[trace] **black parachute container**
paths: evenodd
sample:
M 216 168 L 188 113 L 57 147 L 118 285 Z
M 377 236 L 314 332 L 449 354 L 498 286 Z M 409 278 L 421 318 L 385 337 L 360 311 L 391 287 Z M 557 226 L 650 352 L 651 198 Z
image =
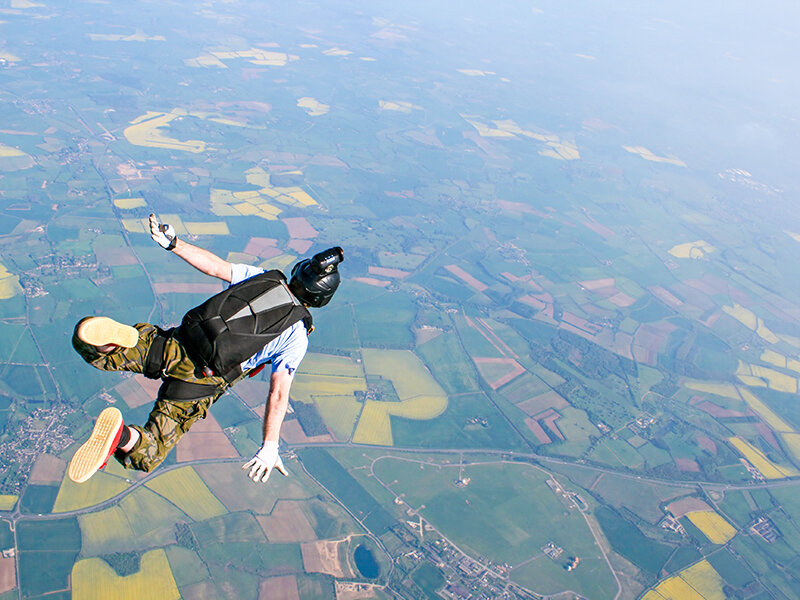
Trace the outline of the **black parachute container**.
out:
M 240 364 L 249 358 L 298 321 L 303 320 L 308 331 L 312 331 L 312 318 L 308 310 L 290 291 L 283 273 L 278 270 L 270 270 L 236 284 L 210 298 L 202 304 L 186 313 L 175 335 L 195 362 L 231 383 L 242 374 Z

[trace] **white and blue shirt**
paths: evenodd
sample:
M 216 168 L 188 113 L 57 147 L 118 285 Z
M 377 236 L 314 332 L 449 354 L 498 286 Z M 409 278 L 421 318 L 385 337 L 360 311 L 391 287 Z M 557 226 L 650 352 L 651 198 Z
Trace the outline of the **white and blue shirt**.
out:
M 257 367 L 271 360 L 273 373 L 282 370 L 287 370 L 292 376 L 304 357 L 308 347 L 308 333 L 302 319 L 291 326 L 270 342 L 261 350 L 245 361 L 240 364 L 243 372 Z M 231 263 L 231 286 L 266 271 L 263 268 L 237 263 Z

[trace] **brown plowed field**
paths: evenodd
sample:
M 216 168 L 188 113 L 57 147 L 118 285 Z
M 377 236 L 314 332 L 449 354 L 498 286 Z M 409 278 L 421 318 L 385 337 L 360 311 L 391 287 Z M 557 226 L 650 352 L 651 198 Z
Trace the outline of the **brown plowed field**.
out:
M 16 577 L 15 558 L 8 558 L 0 557 L 0 594 L 2 594 L 15 588 L 16 588 Z
M 287 576 L 272 577 L 261 582 L 259 589 L 258 600 L 299 600 L 296 577 L 293 575 L 285 575 Z
M 290 501 L 279 501 L 269 516 L 256 516 L 258 521 L 270 543 L 308 542 L 317 540 L 317 536 L 311 524 L 302 510 L 298 502 Z
M 64 472 L 66 467 L 66 461 L 49 454 L 41 454 L 37 459 L 32 470 L 29 481 L 34 484 L 60 483 L 62 481 Z

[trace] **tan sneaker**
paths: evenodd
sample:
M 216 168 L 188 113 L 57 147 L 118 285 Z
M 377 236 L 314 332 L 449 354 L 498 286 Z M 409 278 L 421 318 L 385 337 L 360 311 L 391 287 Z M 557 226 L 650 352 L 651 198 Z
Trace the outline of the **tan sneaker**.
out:
M 122 432 L 123 422 L 122 414 L 117 408 L 109 407 L 101 411 L 89 438 L 75 453 L 69 464 L 68 475 L 71 480 L 77 483 L 85 482 L 95 473 L 106 465 L 109 458 L 116 449 Z
M 138 330 L 131 326 L 121 324 L 107 317 L 91 317 L 84 320 L 78 327 L 77 334 L 80 340 L 88 344 L 95 346 L 103 346 L 111 344 L 127 348 L 135 347 L 138 342 L 139 336 Z

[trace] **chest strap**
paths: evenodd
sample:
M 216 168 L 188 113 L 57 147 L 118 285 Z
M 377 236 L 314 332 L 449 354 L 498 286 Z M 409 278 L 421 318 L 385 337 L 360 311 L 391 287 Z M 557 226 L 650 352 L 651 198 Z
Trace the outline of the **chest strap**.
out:
M 166 341 L 172 336 L 174 329 L 164 330 L 156 326 L 157 333 L 151 344 L 144 362 L 143 369 L 143 375 L 150 379 L 161 379 L 164 365 L 164 353 Z

